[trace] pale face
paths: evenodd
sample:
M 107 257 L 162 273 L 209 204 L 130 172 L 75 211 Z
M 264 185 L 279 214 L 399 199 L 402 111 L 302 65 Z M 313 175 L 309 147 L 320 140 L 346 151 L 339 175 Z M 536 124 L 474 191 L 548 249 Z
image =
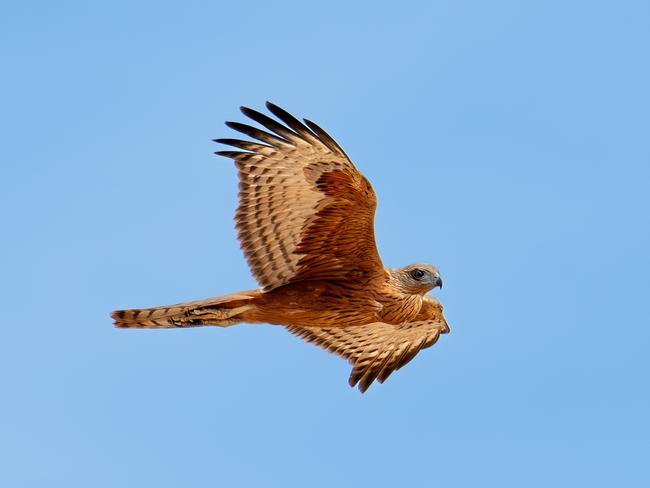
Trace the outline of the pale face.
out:
M 443 281 L 437 268 L 428 264 L 420 263 L 415 263 L 402 268 L 391 270 L 392 277 L 395 281 L 397 286 L 405 293 L 412 294 L 423 294 L 436 287 L 442 288 Z

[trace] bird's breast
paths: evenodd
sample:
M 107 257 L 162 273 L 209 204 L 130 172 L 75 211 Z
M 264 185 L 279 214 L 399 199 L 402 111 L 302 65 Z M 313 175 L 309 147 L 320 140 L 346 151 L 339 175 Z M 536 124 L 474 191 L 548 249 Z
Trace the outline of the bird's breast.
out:
M 418 295 L 406 295 L 399 293 L 390 293 L 378 298 L 383 306 L 381 312 L 381 320 L 386 323 L 397 324 L 413 321 L 418 315 L 422 307 L 422 296 Z

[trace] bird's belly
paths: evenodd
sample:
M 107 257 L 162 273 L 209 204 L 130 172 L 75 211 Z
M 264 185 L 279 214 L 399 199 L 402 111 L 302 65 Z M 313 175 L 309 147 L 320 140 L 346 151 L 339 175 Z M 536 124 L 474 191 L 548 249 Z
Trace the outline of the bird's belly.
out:
M 310 282 L 302 282 L 278 288 L 262 294 L 256 301 L 255 311 L 250 314 L 252 321 L 285 325 L 306 326 L 341 326 L 362 325 L 379 321 L 379 315 L 382 305 L 373 298 L 372 294 L 364 290 L 357 290 L 334 286 L 330 283 Z

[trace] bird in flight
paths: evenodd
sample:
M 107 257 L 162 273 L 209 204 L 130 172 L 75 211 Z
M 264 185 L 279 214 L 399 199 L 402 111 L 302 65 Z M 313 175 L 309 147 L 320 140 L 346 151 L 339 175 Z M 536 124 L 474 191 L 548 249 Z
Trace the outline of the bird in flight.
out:
M 215 153 L 234 160 L 239 176 L 239 202 L 235 218 L 241 248 L 260 288 L 201 300 L 151 308 L 113 311 L 111 315 L 118 328 L 179 328 L 211 325 L 224 327 L 240 323 L 269 323 L 285 326 L 289 332 L 348 360 L 353 366 L 348 383 L 364 392 L 376 380 L 382 383 L 396 370 L 408 363 L 419 351 L 434 344 L 441 334 L 450 332 L 440 302 L 426 293 L 436 287 L 442 288 L 442 280 L 437 268 L 420 262 L 400 268 L 384 268 L 377 249 L 374 234 L 374 217 L 377 201 L 373 188 L 340 147 L 321 127 L 305 118 L 303 123 L 275 104 L 267 102 L 266 107 L 278 120 L 246 107 L 241 108 L 242 113 L 268 130 L 237 122 L 226 122 L 227 126 L 255 140 L 219 139 L 214 141 L 237 149 Z

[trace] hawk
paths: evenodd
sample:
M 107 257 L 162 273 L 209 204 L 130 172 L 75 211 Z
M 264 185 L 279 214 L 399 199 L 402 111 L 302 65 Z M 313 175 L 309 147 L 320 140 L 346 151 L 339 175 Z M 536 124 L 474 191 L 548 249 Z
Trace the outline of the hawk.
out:
M 431 265 L 418 263 L 401 268 L 384 268 L 378 252 L 374 235 L 374 217 L 377 201 L 373 188 L 340 147 L 321 127 L 307 119 L 301 122 L 277 105 L 267 102 L 266 107 L 278 120 L 246 107 L 241 108 L 242 113 L 268 130 L 237 122 L 226 122 L 227 126 L 255 140 L 219 139 L 214 141 L 237 149 L 215 153 L 233 159 L 239 175 L 239 202 L 235 218 L 241 248 L 260 288 L 201 300 L 152 308 L 113 311 L 111 315 L 118 328 L 165 328 L 205 326 L 229 326 L 240 323 L 269 323 L 285 326 L 289 332 L 348 360 L 353 366 L 348 383 L 364 392 L 375 381 L 384 382 L 392 372 L 407 364 L 419 351 L 432 345 L 449 329 L 440 302 L 425 293 L 443 284 L 439 271 Z

